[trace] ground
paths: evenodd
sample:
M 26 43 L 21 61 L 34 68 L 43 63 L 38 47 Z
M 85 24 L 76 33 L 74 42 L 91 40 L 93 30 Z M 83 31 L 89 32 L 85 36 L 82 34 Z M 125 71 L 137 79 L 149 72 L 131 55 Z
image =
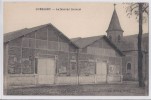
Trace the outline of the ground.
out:
M 139 88 L 138 85 L 134 84 L 90 84 L 92 85 L 88 84 L 90 85 L 69 85 L 51 86 L 46 85 L 40 86 L 27 87 L 13 88 L 9 89 L 7 93 L 9 95 L 52 95 L 65 96 L 63 95 L 69 96 L 67 95 L 72 96 L 72 95 L 75 96 L 144 96 L 148 95 L 146 88 Z

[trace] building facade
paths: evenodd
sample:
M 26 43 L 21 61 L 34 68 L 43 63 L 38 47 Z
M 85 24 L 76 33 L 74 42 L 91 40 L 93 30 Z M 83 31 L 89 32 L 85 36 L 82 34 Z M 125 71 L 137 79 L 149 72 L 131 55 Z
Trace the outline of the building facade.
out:
M 74 80 L 75 75 L 77 67 L 76 63 L 77 61 L 77 46 L 75 45 L 65 36 L 58 30 L 50 24 L 41 26 L 29 29 L 25 29 L 11 33 L 9 34 L 13 34 L 13 36 L 8 34 L 8 37 L 6 33 L 6 36 L 4 44 L 4 52 L 5 72 L 7 76 L 7 83 L 10 85 L 23 85 L 44 84 L 54 84 L 64 83 L 65 78 L 61 78 L 67 75 L 69 77 Z M 71 69 L 70 66 L 74 67 L 76 67 Z M 20 35 L 21 31 L 23 33 Z
M 137 35 L 129 36 L 123 36 L 123 29 L 122 29 L 117 15 L 116 10 L 114 10 L 109 26 L 107 30 L 107 35 L 82 38 L 78 38 L 70 39 L 64 35 L 64 34 L 51 24 L 43 25 L 31 28 L 27 28 L 13 32 L 7 33 L 4 36 L 4 81 L 5 87 L 14 86 L 37 85 L 42 85 L 47 84 L 51 85 L 74 84 L 91 84 L 122 83 L 122 81 L 137 81 L 138 79 L 137 58 L 138 60 L 137 51 Z M 146 73 L 148 69 L 148 34 L 143 35 L 143 45 L 142 43 L 144 57 L 143 60 L 143 65 L 144 63 L 143 69 L 144 77 L 146 78 L 148 74 Z
M 122 57 L 124 56 L 122 52 L 116 48 L 114 44 L 111 43 L 109 39 L 105 36 L 95 36 L 93 37 L 72 39 L 72 40 L 75 44 L 79 46 L 79 53 L 78 60 L 80 72 L 80 76 L 84 77 L 82 78 L 84 79 L 80 81 L 86 82 L 87 80 L 88 82 L 86 83 L 107 83 L 122 82 Z

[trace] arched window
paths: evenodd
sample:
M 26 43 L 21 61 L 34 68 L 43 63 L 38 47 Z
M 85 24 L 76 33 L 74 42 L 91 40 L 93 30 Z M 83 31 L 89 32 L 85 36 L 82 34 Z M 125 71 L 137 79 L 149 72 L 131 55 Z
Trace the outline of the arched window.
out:
M 118 37 L 118 42 L 120 42 L 121 38 L 119 34 Z
M 110 34 L 109 36 L 109 40 L 112 40 L 112 36 Z
M 131 73 L 131 63 L 128 63 L 127 66 L 127 73 Z

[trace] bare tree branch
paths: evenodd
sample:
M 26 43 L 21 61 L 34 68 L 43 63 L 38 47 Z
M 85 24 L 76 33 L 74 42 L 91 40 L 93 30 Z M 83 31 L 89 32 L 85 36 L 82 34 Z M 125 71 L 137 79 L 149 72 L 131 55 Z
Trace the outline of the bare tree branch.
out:
M 136 7 L 131 8 L 131 13 L 134 9 L 138 8 L 138 6 L 134 6 Z
M 128 17 L 130 18 L 133 14 L 136 15 L 136 19 L 138 19 L 139 13 L 139 8 L 138 10 L 139 6 L 139 3 L 127 3 L 125 4 L 130 5 L 126 7 L 126 12 Z M 149 4 L 147 3 L 142 3 L 142 10 L 143 14 L 146 13 L 147 15 L 148 16 L 144 15 L 143 16 L 143 20 L 147 20 L 148 19 L 144 17 L 148 17 L 149 11 L 148 12 Z M 142 21 L 145 22 L 147 21 Z
M 146 10 L 150 7 L 147 5 L 143 10 L 143 12 L 146 12 L 148 16 L 148 11 Z

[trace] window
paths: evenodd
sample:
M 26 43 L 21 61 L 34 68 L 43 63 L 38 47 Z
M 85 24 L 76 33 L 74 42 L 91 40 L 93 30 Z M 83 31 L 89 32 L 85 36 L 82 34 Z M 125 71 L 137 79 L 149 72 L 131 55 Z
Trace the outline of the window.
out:
M 8 64 L 8 73 L 11 74 L 20 74 L 21 72 L 21 65 L 18 58 L 17 59 L 16 55 L 9 55 L 9 57 L 8 61 L 9 59 Z
M 109 65 L 108 73 L 111 74 L 119 74 L 120 72 L 120 71 L 119 67 L 120 69 L 119 65 Z
M 127 73 L 131 73 L 131 63 L 128 63 L 127 66 Z
M 109 40 L 112 40 L 112 36 L 110 34 L 109 36 Z
M 75 70 L 77 65 L 76 64 L 76 60 L 70 60 L 70 65 L 72 70 Z
M 70 60 L 70 75 L 75 76 L 73 75 L 77 75 L 77 65 L 76 60 Z
M 66 66 L 61 66 L 61 68 L 59 68 L 59 74 L 67 74 L 67 70 Z
M 113 74 L 114 72 L 114 65 L 109 65 L 109 74 Z
M 118 37 L 118 42 L 120 42 L 121 38 L 119 34 Z
M 33 59 L 29 58 L 22 58 L 22 74 L 34 74 L 34 63 Z
M 96 74 L 96 69 L 95 71 L 96 66 L 96 62 L 92 61 L 88 63 L 90 64 L 88 65 L 89 67 L 89 74 L 92 75 Z
M 34 74 L 34 61 L 32 57 L 27 58 L 23 58 L 21 59 L 16 57 L 16 55 L 9 55 L 9 57 L 8 61 L 9 59 L 8 64 L 8 73 L 11 74 Z
M 94 75 L 96 72 L 96 62 L 88 61 L 80 61 L 79 64 L 80 62 L 79 67 L 80 71 L 79 69 L 80 72 L 80 75 L 89 76 L 90 75 Z

